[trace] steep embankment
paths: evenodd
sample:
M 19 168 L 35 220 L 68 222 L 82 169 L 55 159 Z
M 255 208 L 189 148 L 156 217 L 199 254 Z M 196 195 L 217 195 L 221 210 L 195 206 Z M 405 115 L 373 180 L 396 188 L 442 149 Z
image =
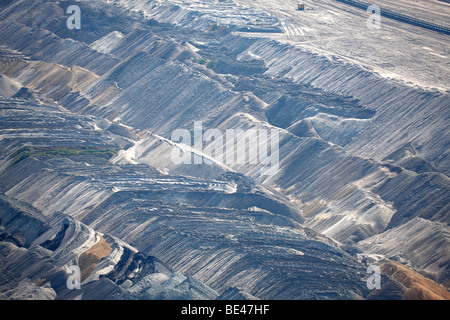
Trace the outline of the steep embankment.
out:
M 407 300 L 450 300 L 450 294 L 446 289 L 427 278 L 398 263 L 391 261 L 382 264 L 381 269 L 382 273 L 386 275 L 405 286 L 406 290 L 403 295 L 402 299 Z
M 63 2 L 25 1 L 9 4 L 1 13 L 0 72 L 25 87 L 1 103 L 1 124 L 0 191 L 8 197 L 36 208 L 47 218 L 60 212 L 82 221 L 88 228 L 126 240 L 144 253 L 155 255 L 177 271 L 194 276 L 224 294 L 226 286 L 243 286 L 246 294 L 264 298 L 349 298 L 366 293 L 360 276 L 363 266 L 340 249 L 341 245 L 326 237 L 367 252 L 405 261 L 440 282 L 448 281 L 449 253 L 440 246 L 448 244 L 448 125 L 447 109 L 449 93 L 411 86 L 379 75 L 357 64 L 303 47 L 275 40 L 261 35 L 281 32 L 285 26 L 275 15 L 230 1 L 215 3 L 199 2 L 186 7 L 166 1 L 77 2 L 91 19 L 84 19 L 82 32 L 66 29 Z M 203 130 L 214 128 L 223 133 L 228 129 L 279 129 L 279 161 L 273 175 L 263 175 L 268 163 L 229 163 L 206 156 L 200 149 L 191 151 L 213 165 L 174 165 L 170 158 L 173 147 L 188 149 L 169 140 L 174 129 L 185 128 L 192 132 L 196 121 L 202 122 Z M 190 281 L 177 274 L 138 279 L 139 285 L 154 284 L 167 289 Z M 99 270 L 104 253 L 83 256 L 86 284 Z M 92 297 L 100 284 L 107 286 L 110 298 L 123 289 L 104 279 L 85 287 L 84 297 Z M 136 296 L 160 297 L 156 291 Z M 417 230 L 420 236 L 411 238 L 408 230 Z M 256 145 L 255 137 L 250 137 L 249 144 Z M 248 162 L 258 160 L 251 154 Z
M 214 298 L 231 287 L 238 287 L 253 297 L 273 299 L 353 298 L 364 294 L 363 271 L 357 261 L 342 250 L 331 240 L 309 229 L 303 228 L 301 213 L 280 193 L 258 184 L 251 179 L 236 173 L 228 173 L 213 179 L 169 175 L 142 164 L 117 164 L 110 161 L 111 153 L 98 151 L 116 149 L 127 140 L 110 132 L 110 126 L 104 123 L 104 129 L 94 125 L 102 122 L 97 118 L 70 114 L 53 107 L 9 100 L 3 102 L 4 117 L 2 122 L 3 144 L 6 151 L 2 161 L 4 172 L 0 179 L 0 189 L 7 196 L 38 209 L 42 218 L 49 226 L 29 247 L 44 250 L 39 259 L 54 259 L 54 272 L 66 279 L 65 266 L 76 264 L 81 268 L 82 291 L 66 291 L 60 278 L 57 288 L 52 285 L 57 298 L 75 298 L 81 294 L 87 299 L 102 297 L 150 297 L 173 296 L 172 286 L 183 286 L 184 281 L 193 282 L 192 290 L 203 292 L 199 297 Z M 145 255 L 157 256 L 168 268 L 181 272 L 184 276 L 164 272 L 164 278 L 149 279 L 151 273 L 162 273 L 153 267 Z M 126 244 L 117 239 L 133 244 L 136 258 L 127 258 Z M 15 230 L 9 221 L 19 221 L 18 217 L 7 219 L 2 217 L 6 227 L 18 233 L 27 228 Z M 68 122 L 78 129 L 72 132 L 56 130 Z M 11 127 L 17 126 L 17 119 L 22 120 L 21 131 L 10 132 Z M 137 264 L 142 264 L 141 273 L 133 276 Z M 57 218 L 62 214 L 67 215 L 67 223 Z M 183 291 L 184 297 L 195 293 Z M 318 281 L 321 277 L 328 278 L 327 282 Z M 304 292 L 302 284 L 311 289 Z M 105 287 L 96 293 L 100 284 Z M 40 278 L 51 278 L 37 273 Z

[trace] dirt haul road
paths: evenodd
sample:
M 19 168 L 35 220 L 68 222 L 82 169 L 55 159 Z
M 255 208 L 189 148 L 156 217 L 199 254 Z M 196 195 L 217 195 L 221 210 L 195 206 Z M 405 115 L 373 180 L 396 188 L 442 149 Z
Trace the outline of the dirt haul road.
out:
M 450 42 L 450 36 L 441 33 L 387 18 L 381 16 L 379 29 L 368 27 L 368 22 L 372 23 L 371 14 L 363 10 L 335 0 L 313 0 L 300 1 L 306 6 L 304 11 L 296 10 L 299 1 L 293 0 L 280 1 L 276 0 L 234 0 L 238 4 L 246 7 L 250 6 L 265 10 L 279 19 L 284 33 L 280 34 L 269 33 L 261 34 L 251 34 L 255 36 L 272 37 L 333 58 L 340 58 L 368 68 L 386 77 L 402 80 L 410 84 L 444 90 L 449 90 L 450 68 L 449 64 Z M 372 3 L 384 8 L 419 19 L 448 27 L 448 23 L 450 16 L 450 4 L 439 1 L 420 0 L 412 2 L 403 0 L 397 5 L 384 0 L 378 0 Z

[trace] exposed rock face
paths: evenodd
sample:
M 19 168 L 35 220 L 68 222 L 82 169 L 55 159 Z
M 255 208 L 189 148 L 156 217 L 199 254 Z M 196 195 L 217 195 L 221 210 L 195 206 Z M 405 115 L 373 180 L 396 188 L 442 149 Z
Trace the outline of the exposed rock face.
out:
M 448 278 L 447 257 L 449 253 L 449 234 L 445 224 L 434 222 L 420 218 L 414 218 L 409 222 L 378 235 L 372 237 L 358 243 L 358 248 L 365 252 L 375 254 L 382 254 L 386 256 L 401 258 L 408 260 L 414 266 L 420 266 L 418 269 L 428 276 L 443 284 Z
M 45 148 L 15 148 L 5 138 L 4 173 L 1 186 L 6 201 L 14 201 L 30 208 L 36 217 L 14 228 L 9 221 L 19 222 L 21 214 L 14 211 L 2 217 L 2 222 L 10 231 L 25 233 L 36 220 L 42 224 L 41 231 L 26 243 L 25 252 L 39 249 L 43 258 L 50 259 L 58 276 L 66 275 L 62 268 L 75 264 L 80 267 L 82 291 L 77 294 L 63 289 L 55 290 L 58 298 L 100 298 L 104 294 L 103 298 L 215 298 L 229 286 L 238 286 L 248 293 L 248 297 L 299 299 L 327 298 L 350 298 L 364 291 L 361 266 L 331 240 L 301 226 L 302 213 L 280 193 L 257 183 L 241 174 L 229 173 L 213 179 L 167 175 L 145 165 L 133 164 L 118 165 L 108 161 L 109 153 L 103 151 L 118 149 L 125 139 L 112 134 L 108 129 L 111 125 L 103 124 L 106 129 L 101 131 L 94 125 L 99 119 L 81 116 L 65 119 L 65 113 L 51 108 L 40 109 L 43 114 L 33 112 L 35 106 L 22 103 L 18 109 L 14 109 L 15 103 L 6 103 L 9 116 L 4 118 L 4 129 L 15 111 L 21 113 L 26 108 L 34 121 L 23 119 L 24 145 L 44 144 L 45 138 L 40 134 L 48 120 L 48 131 L 72 120 L 77 133 L 68 135 L 66 131 L 54 135 Z M 159 292 L 147 274 L 166 274 L 169 278 L 159 284 Z M 97 288 L 96 281 L 102 281 L 105 290 L 94 294 L 89 291 Z M 317 277 L 333 278 L 332 284 L 317 282 Z M 79 145 L 78 133 L 86 143 L 74 151 L 73 145 Z M 175 270 L 185 275 L 172 278 L 170 270 Z M 299 290 L 300 285 L 311 289 L 307 291 Z M 318 275 L 318 264 L 324 269 Z M 61 221 L 60 213 L 68 216 Z M 48 280 L 48 275 L 38 275 Z M 124 243 L 132 243 L 135 249 Z
M 450 294 L 446 288 L 437 284 L 431 280 L 415 272 L 399 263 L 392 261 L 388 261 L 381 266 L 381 271 L 389 277 L 390 286 L 394 286 L 394 282 L 400 290 L 395 290 L 393 287 L 391 291 L 400 291 L 402 294 L 401 298 L 405 300 L 450 300 Z M 389 294 L 390 292 L 385 289 L 383 291 Z
M 366 68 L 279 40 L 288 26 L 279 15 L 229 0 L 191 3 L 164 1 L 106 1 L 76 2 L 84 15 L 82 31 L 66 29 L 65 1 L 24 1 L 0 5 L 0 193 L 1 299 L 271 299 L 438 298 L 446 294 L 428 294 L 429 289 L 412 289 L 386 267 L 383 271 L 387 285 L 382 292 L 369 292 L 364 281 L 367 267 L 358 256 L 396 259 L 441 283 L 449 282 L 449 207 L 448 92 L 413 86 L 383 77 Z M 267 164 L 259 162 L 231 163 L 207 155 L 203 150 L 171 140 L 174 129 L 192 130 L 199 121 L 205 129 L 279 130 L 279 164 L 273 175 L 262 174 Z M 170 158 L 174 148 L 191 152 L 202 164 L 176 164 Z M 71 264 L 81 267 L 81 289 L 70 290 L 66 284 Z

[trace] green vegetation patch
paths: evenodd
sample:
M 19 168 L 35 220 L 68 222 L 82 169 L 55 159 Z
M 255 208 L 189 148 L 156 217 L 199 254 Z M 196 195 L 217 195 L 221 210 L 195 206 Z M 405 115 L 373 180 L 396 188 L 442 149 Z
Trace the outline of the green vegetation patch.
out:
M 22 160 L 31 157 L 37 157 L 68 156 L 79 156 L 86 155 L 101 156 L 105 156 L 109 158 L 116 154 L 117 150 L 110 148 L 104 148 L 95 146 L 71 147 L 43 147 L 28 146 L 21 148 L 12 154 L 10 157 L 14 159 L 10 166 L 12 166 L 16 164 Z
M 214 60 L 210 60 L 203 58 L 192 58 L 192 60 L 195 64 L 196 63 L 203 65 L 206 65 L 207 68 L 214 69 L 214 68 L 216 65 L 216 61 Z

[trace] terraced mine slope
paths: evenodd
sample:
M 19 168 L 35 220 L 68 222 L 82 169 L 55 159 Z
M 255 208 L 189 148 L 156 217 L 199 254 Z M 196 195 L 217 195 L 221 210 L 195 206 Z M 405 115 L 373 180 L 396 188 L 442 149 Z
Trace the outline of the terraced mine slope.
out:
M 305 11 L 296 10 L 297 1 L 184 0 L 78 1 L 23 0 L 0 3 L 0 274 L 0 299 L 448 299 L 450 245 L 449 226 L 450 199 L 448 53 L 449 35 L 384 17 L 381 30 L 367 29 L 367 12 L 335 0 L 305 2 Z M 218 146 L 215 140 L 200 147 L 193 133 L 200 123 L 203 131 L 225 132 L 234 128 L 238 139 L 245 139 L 245 132 L 278 132 L 278 160 L 275 170 L 267 171 L 268 163 L 249 153 L 247 161 L 227 161 L 204 151 Z M 449 4 L 430 0 L 429 6 L 421 6 L 418 18 L 425 21 L 436 14 L 436 23 L 444 24 L 450 10 Z M 366 285 L 368 265 L 381 266 L 381 288 L 373 290 Z M 68 5 L 78 5 L 82 17 L 81 30 L 67 28 Z M 192 155 L 193 163 L 173 162 L 174 149 Z M 191 132 L 192 141 L 177 141 L 172 134 L 182 129 Z M 81 289 L 72 289 L 73 269 L 79 267 Z M 388 9 L 406 15 L 411 7 L 395 8 Z M 248 147 L 259 144 L 250 135 Z

